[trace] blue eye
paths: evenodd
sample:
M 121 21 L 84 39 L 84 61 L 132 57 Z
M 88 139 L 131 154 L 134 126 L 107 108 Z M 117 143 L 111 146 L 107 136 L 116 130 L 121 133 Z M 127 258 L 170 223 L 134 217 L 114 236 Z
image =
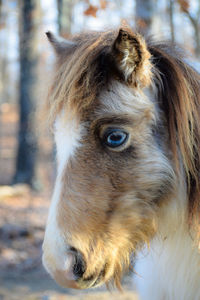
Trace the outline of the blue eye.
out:
M 107 131 L 104 136 L 104 141 L 106 145 L 112 148 L 116 148 L 120 146 L 126 142 L 128 135 L 128 134 L 120 129 L 111 129 Z

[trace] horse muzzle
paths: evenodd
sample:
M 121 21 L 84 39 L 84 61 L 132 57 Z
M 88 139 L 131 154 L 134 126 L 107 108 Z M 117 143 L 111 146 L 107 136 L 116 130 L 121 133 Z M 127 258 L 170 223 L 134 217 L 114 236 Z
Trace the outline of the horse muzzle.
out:
M 66 288 L 80 289 L 84 289 L 96 286 L 101 282 L 104 276 L 104 272 L 102 270 L 98 275 L 91 276 L 84 278 L 84 274 L 86 270 L 86 263 L 84 259 L 82 254 L 77 250 L 75 248 L 71 247 L 66 253 L 65 261 L 61 267 L 60 263 L 58 267 L 54 261 L 51 256 L 43 254 L 43 264 L 45 268 L 48 272 L 59 285 Z

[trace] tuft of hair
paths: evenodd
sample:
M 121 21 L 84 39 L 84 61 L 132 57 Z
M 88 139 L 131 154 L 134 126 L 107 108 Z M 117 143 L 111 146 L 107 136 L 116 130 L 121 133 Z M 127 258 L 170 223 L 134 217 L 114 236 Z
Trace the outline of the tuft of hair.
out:
M 147 49 L 145 42 L 141 36 L 135 34 L 126 28 L 115 31 L 97 32 L 84 33 L 74 37 L 71 41 L 72 46 L 67 46 L 63 49 L 64 41 L 61 41 L 62 54 L 57 61 L 57 70 L 52 87 L 49 92 L 48 99 L 49 120 L 53 120 L 63 107 L 70 107 L 70 111 L 83 111 L 97 97 L 103 86 L 107 85 L 109 80 L 114 78 L 124 82 L 129 85 L 135 86 L 145 86 L 150 84 L 151 69 L 150 54 Z M 56 39 L 53 35 L 48 33 L 48 38 L 51 43 L 59 49 L 59 39 Z
M 64 58 L 62 55 L 62 61 L 58 60 L 57 64 L 57 68 L 53 83 L 48 95 L 47 110 L 49 113 L 48 117 L 50 122 L 54 121 L 56 116 L 63 108 L 67 110 L 69 107 L 71 111 L 83 111 L 97 96 L 102 87 L 108 83 L 109 75 L 112 71 L 114 67 L 111 62 L 112 58 L 108 55 L 116 33 L 112 31 L 106 32 L 97 32 L 85 33 L 74 37 L 73 42 L 77 45 L 73 52 L 68 53 L 67 50 Z

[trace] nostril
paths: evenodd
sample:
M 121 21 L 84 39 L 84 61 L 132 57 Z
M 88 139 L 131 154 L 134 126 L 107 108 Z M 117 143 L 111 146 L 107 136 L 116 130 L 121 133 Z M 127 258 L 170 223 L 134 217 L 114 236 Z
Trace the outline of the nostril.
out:
M 78 278 L 81 278 L 83 275 L 85 271 L 85 264 L 82 260 L 78 260 L 80 259 L 78 258 L 75 263 L 74 268 L 73 266 L 73 271 L 74 275 Z
M 75 259 L 75 262 L 73 268 L 73 272 L 77 279 L 81 278 L 83 275 L 86 269 L 86 265 L 84 259 L 83 260 L 83 255 L 76 249 L 73 247 L 71 247 L 70 250 L 74 255 Z

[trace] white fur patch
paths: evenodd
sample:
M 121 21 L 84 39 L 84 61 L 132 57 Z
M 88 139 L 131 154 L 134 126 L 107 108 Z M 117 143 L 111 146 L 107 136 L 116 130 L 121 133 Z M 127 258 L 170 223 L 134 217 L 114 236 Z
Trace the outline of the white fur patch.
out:
M 67 120 L 62 113 L 57 119 L 55 123 L 55 139 L 57 151 L 57 158 L 58 164 L 57 177 L 49 213 L 45 234 L 44 245 L 43 244 L 44 254 L 44 258 L 43 262 L 47 270 L 51 273 L 57 269 L 61 270 L 65 268 L 66 264 L 66 254 L 67 246 L 66 242 L 62 236 L 62 233 L 58 226 L 57 221 L 57 210 L 58 204 L 60 200 L 60 195 L 62 188 L 62 175 L 65 168 L 70 157 L 73 157 L 77 148 L 80 147 L 80 141 L 82 134 L 83 127 L 79 123 L 76 119 Z
M 61 115 L 57 117 L 55 124 L 55 133 L 54 131 L 56 145 L 57 153 L 58 170 L 58 174 L 60 174 L 66 165 L 69 158 L 69 157 L 74 155 L 75 151 L 80 145 L 80 139 L 82 134 L 83 128 L 79 123 L 77 119 L 73 119 L 67 120 L 63 113 Z
M 139 293 L 141 300 L 174 300 L 178 299 L 185 300 L 192 299 L 196 300 L 200 299 L 200 287 L 199 283 L 200 275 L 200 254 L 189 232 L 186 220 L 187 201 L 186 200 L 186 191 L 183 186 L 181 190 L 176 198 L 172 199 L 170 204 L 166 206 L 161 210 L 158 228 L 160 229 L 157 234 L 150 244 L 150 249 L 145 248 L 140 254 L 136 263 L 136 275 L 134 277 Z
M 57 224 L 56 216 L 57 214 L 57 206 L 60 198 L 61 186 L 61 179 L 59 175 L 56 180 L 56 182 L 53 195 L 48 217 L 45 234 L 43 246 L 44 255 L 43 258 L 43 263 L 48 272 L 51 273 L 59 269 L 59 270 L 63 268 L 65 263 L 66 256 L 67 244 L 66 246 L 63 237 L 62 239 L 62 234 Z

